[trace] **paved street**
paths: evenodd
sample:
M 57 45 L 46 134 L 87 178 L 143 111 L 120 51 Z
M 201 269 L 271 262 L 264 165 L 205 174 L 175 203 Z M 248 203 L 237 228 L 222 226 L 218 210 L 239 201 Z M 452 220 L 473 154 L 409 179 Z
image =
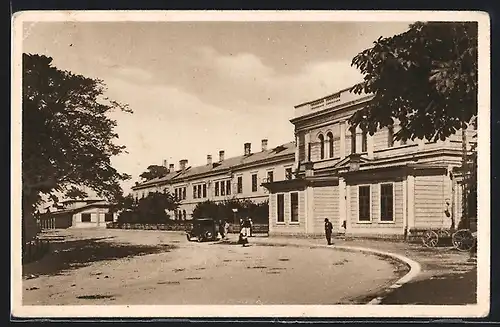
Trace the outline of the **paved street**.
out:
M 190 243 L 182 233 L 151 231 L 113 230 L 74 230 L 52 231 L 43 236 L 53 239 L 52 254 L 37 262 L 26 265 L 23 270 L 23 301 L 25 305 L 88 304 L 300 304 L 320 304 L 365 303 L 367 294 L 374 294 L 390 285 L 406 272 L 399 264 L 371 255 L 329 249 L 275 245 L 258 245 L 255 238 L 251 239 L 252 246 L 246 247 L 232 244 Z

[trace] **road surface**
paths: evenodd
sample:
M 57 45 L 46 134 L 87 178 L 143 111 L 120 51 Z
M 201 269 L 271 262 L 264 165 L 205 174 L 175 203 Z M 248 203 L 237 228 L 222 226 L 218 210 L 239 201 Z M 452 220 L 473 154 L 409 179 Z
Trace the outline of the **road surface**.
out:
M 248 247 L 238 245 L 188 242 L 183 234 L 173 232 L 93 229 L 73 229 L 49 232 L 46 236 L 59 239 L 53 248 L 54 253 L 35 263 L 23 266 L 23 305 L 99 305 L 103 304 L 124 305 L 220 304 L 334 304 L 363 303 L 367 294 L 372 294 L 390 285 L 402 275 L 401 266 L 376 256 L 330 249 L 305 247 L 252 245 Z

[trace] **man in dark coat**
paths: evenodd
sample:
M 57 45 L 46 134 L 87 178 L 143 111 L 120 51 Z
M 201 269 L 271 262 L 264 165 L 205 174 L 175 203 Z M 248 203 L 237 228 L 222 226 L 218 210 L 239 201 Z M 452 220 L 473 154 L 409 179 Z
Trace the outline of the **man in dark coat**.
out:
M 326 239 L 328 243 L 328 245 L 332 245 L 331 240 L 333 228 L 333 226 L 332 224 L 326 217 L 324 221 L 325 229 L 325 233 Z

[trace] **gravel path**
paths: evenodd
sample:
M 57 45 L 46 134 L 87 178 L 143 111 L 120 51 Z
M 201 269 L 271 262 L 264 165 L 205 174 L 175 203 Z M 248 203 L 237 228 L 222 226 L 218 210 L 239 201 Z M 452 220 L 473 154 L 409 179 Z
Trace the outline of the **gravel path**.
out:
M 23 301 L 24 305 L 135 304 L 334 304 L 361 303 L 366 295 L 386 287 L 405 273 L 401 266 L 375 256 L 327 249 L 302 247 L 253 245 L 246 247 L 231 244 L 197 243 L 188 242 L 183 234 L 157 231 L 108 230 L 72 230 L 48 232 L 45 237 L 58 241 L 52 247 L 53 253 L 40 261 L 23 266 Z

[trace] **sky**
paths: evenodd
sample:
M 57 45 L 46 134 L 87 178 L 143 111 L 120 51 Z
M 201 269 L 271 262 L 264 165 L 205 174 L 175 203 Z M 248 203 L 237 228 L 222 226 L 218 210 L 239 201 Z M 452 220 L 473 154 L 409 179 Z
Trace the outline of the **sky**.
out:
M 251 142 L 253 152 L 260 151 L 261 139 L 268 139 L 270 148 L 294 140 L 293 125 L 289 122 L 295 105 L 328 95 L 362 80 L 362 74 L 349 64 L 356 54 L 369 47 L 381 36 L 387 37 L 404 32 L 410 23 L 399 22 L 130 22 L 25 22 L 23 28 L 23 52 L 47 55 L 53 58 L 53 65 L 60 69 L 103 80 L 108 88 L 106 95 L 112 99 L 129 105 L 134 113 L 113 112 L 109 115 L 117 121 L 118 144 L 127 146 L 127 153 L 113 158 L 112 163 L 118 170 L 132 175 L 132 180 L 123 184 L 125 194 L 150 164 L 161 165 L 164 159 L 178 167 L 180 159 L 187 159 L 192 166 L 205 164 L 208 153 L 217 161 L 219 150 L 224 150 L 226 158 L 243 154 L 245 142 Z

